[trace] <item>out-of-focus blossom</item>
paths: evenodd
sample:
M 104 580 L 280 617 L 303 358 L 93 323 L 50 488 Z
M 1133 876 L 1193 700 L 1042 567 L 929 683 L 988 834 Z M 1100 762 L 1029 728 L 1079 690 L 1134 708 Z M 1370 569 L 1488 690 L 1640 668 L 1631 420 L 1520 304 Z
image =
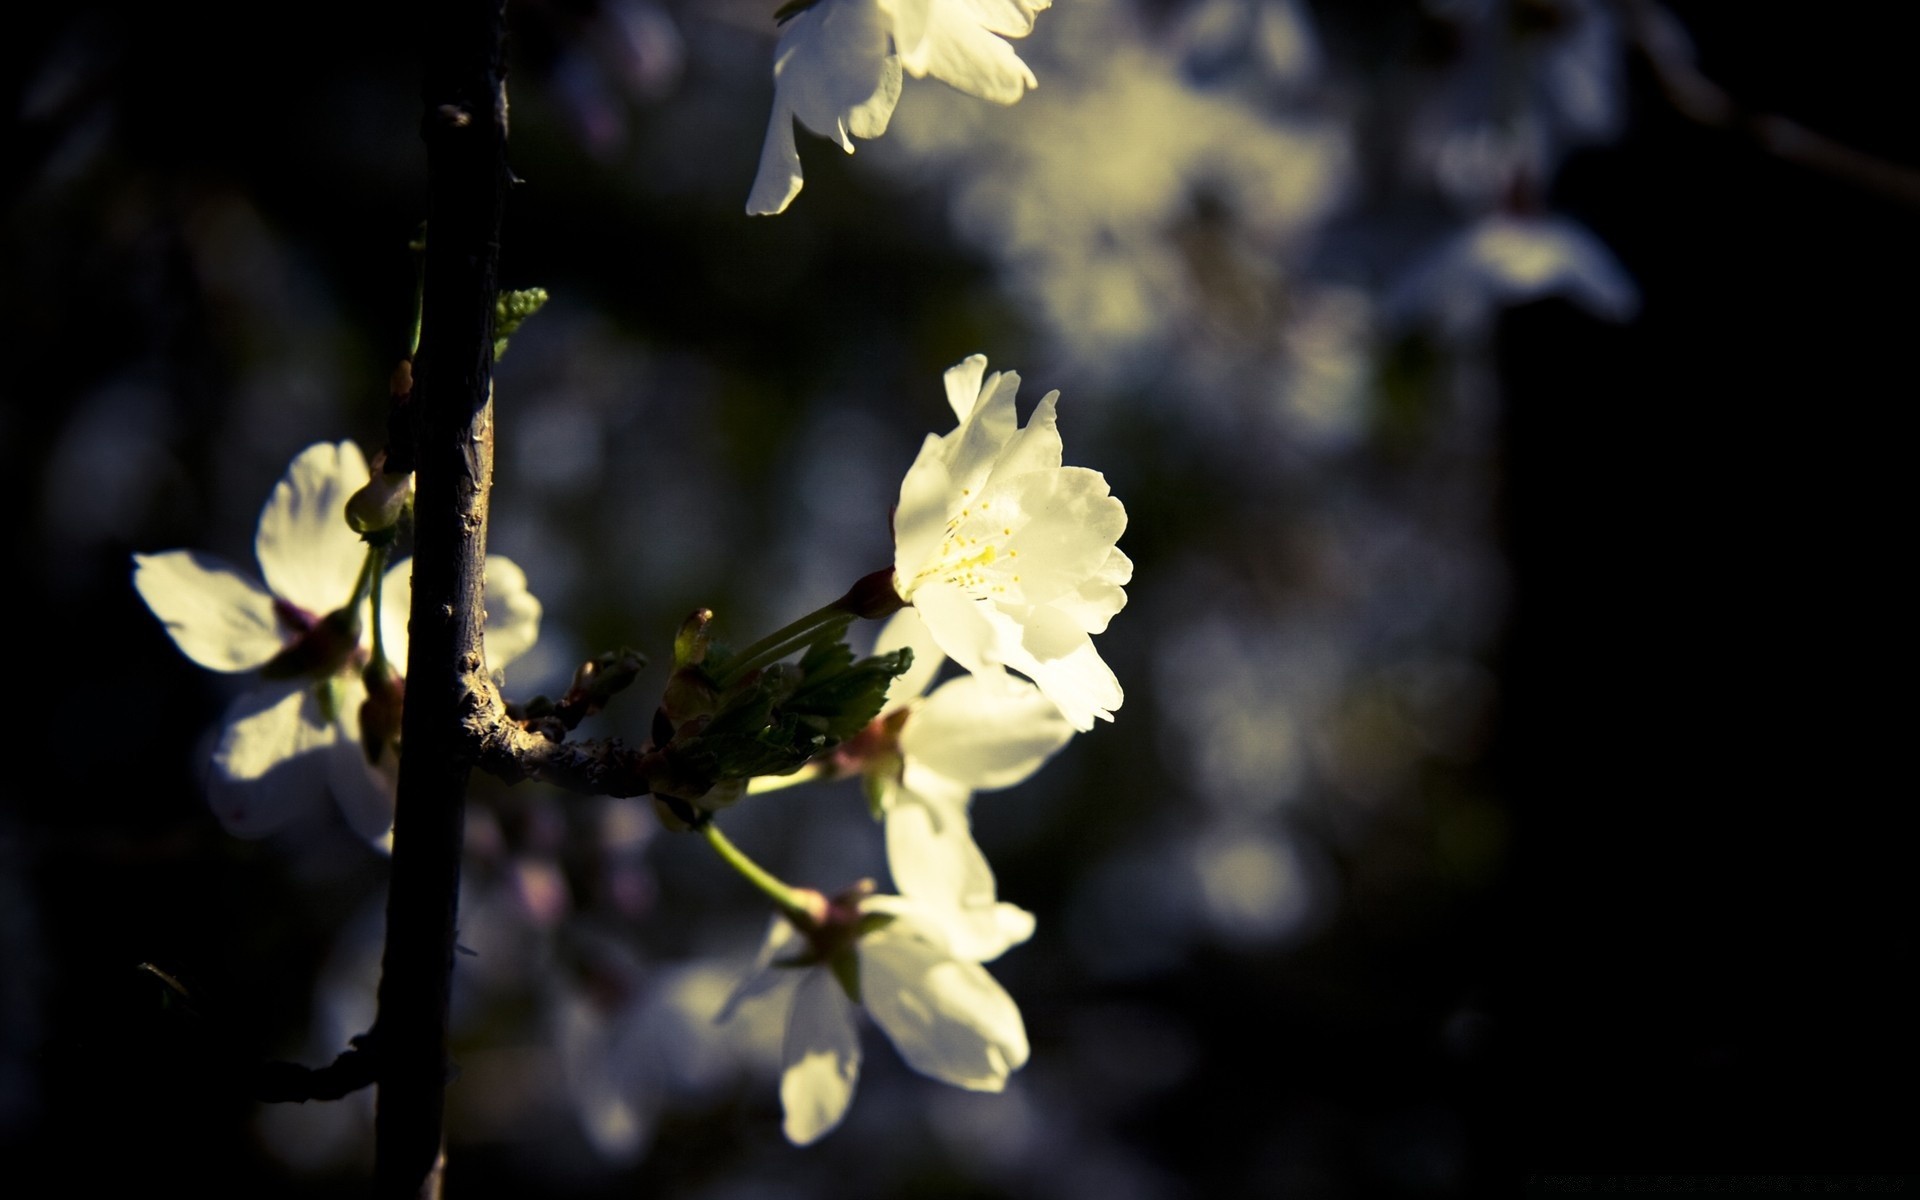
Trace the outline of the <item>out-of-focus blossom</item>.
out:
M 961 236 L 999 264 L 1012 287 L 1086 376 L 1119 381 L 1138 368 L 1151 374 L 1204 357 L 1223 340 L 1238 352 L 1255 345 L 1284 318 L 1296 270 L 1347 189 L 1350 139 L 1340 126 L 1314 110 L 1277 111 L 1258 82 L 1243 88 L 1196 88 L 1182 59 L 1245 43 L 1240 25 L 1215 37 L 1203 25 L 1268 20 L 1239 8 L 1194 16 L 1197 32 L 1173 37 L 1144 27 L 1130 5 L 1100 0 L 1080 0 L 1048 16 L 1046 61 L 1033 52 L 1048 85 L 1023 102 L 1018 121 L 991 121 L 976 107 L 931 94 L 900 111 L 882 159 L 907 179 L 937 173 L 952 197 L 952 219 Z M 1303 11 L 1282 4 L 1303 38 L 1312 36 Z
M 1628 273 L 1600 240 L 1575 222 L 1562 218 L 1495 214 L 1476 223 L 1417 263 L 1389 295 L 1384 306 L 1389 319 L 1431 321 L 1448 335 L 1481 333 L 1502 308 L 1557 295 L 1603 319 L 1628 321 L 1638 311 L 1639 293 Z
M 850 894 L 833 902 L 815 934 L 805 935 L 784 917 L 776 917 L 763 944 L 756 971 L 744 981 L 727 1004 L 728 1015 L 741 1002 L 779 988 L 791 988 L 780 1087 L 786 1136 L 796 1144 L 809 1144 L 835 1128 L 845 1115 L 857 1083 L 861 1056 L 855 1010 L 864 1007 L 913 1069 L 943 1082 L 970 1090 L 997 1092 L 1029 1056 L 1028 1040 L 1017 1005 L 980 964 L 1026 938 L 1032 927 L 1010 933 L 988 954 L 977 956 L 957 951 L 948 913 L 899 896 Z
M 1549 179 L 1569 150 L 1615 137 L 1624 120 L 1623 38 L 1619 19 L 1609 6 L 1593 0 L 1429 0 L 1428 10 L 1451 27 L 1456 53 L 1423 94 L 1424 102 L 1414 117 L 1408 147 L 1415 165 L 1455 201 L 1482 208 L 1495 203 L 1519 182 L 1541 183 Z
M 1014 404 L 1020 378 L 1013 371 L 985 376 L 986 358 L 977 354 L 945 372 L 946 393 L 960 425 L 944 437 L 929 435 L 902 483 L 896 515 L 895 589 L 918 611 L 934 644 L 970 671 L 1000 685 L 1009 666 L 1028 676 L 1076 729 L 1091 730 L 1096 718 L 1110 719 L 1124 699 L 1120 684 L 1090 641 L 1124 605 L 1133 563 L 1115 544 L 1126 526 L 1126 511 L 1097 470 L 1062 466 L 1062 446 L 1055 422 L 1056 391 L 1044 397 L 1025 427 L 1018 427 Z
M 1015 103 L 1037 80 L 1004 38 L 1025 36 L 1051 0 L 817 0 L 792 14 L 777 43 L 774 62 L 775 98 L 757 174 L 746 210 L 753 215 L 783 212 L 804 184 L 792 126 L 796 117 L 815 133 L 834 138 L 849 154 L 855 149 L 851 137 L 874 138 L 884 133 L 900 95 L 903 73 L 939 79 L 967 94 L 1002 104 Z
M 213 811 L 229 831 L 242 837 L 263 837 L 293 820 L 331 793 L 353 829 L 371 840 L 382 839 L 392 824 L 393 779 L 370 759 L 369 736 L 377 748 L 397 733 L 398 675 L 380 698 L 394 702 L 390 710 L 372 706 L 363 676 L 373 639 L 361 574 L 369 565 L 368 549 L 343 516 L 347 499 L 370 477 L 365 459 L 352 442 L 312 445 L 295 458 L 262 510 L 254 547 L 265 584 L 214 556 L 184 549 L 135 557 L 134 586 L 184 654 L 200 666 L 223 673 L 259 672 L 259 683 L 233 703 L 215 747 L 208 785 Z M 536 639 L 540 605 L 526 590 L 524 574 L 507 559 L 488 559 L 489 640 L 497 665 L 524 651 Z M 382 630 L 387 656 L 396 665 L 406 662 L 406 612 L 410 562 L 390 569 L 383 583 Z M 367 721 L 382 728 L 368 735 Z
M 1033 683 L 1009 677 L 999 685 L 979 676 L 963 675 L 923 696 L 945 659 L 914 609 L 901 610 L 880 633 L 875 653 L 909 646 L 915 651 L 913 668 L 894 681 L 862 767 L 875 805 L 884 816 L 889 869 L 902 896 L 951 911 L 946 923 L 951 946 L 962 957 L 985 958 L 1031 933 L 1032 917 L 1016 906 L 997 901 L 996 879 L 969 829 L 973 791 L 1010 787 L 1027 779 L 1072 737 L 1074 729 Z

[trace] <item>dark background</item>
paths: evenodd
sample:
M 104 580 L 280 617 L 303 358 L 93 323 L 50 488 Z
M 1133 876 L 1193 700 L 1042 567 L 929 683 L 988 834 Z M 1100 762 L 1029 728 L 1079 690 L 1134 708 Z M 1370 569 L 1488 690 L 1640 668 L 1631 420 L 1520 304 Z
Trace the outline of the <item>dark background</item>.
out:
M 1029 960 L 1014 983 L 1041 1056 L 1086 1033 L 1068 1009 L 1178 1014 L 1194 1066 L 1112 1118 L 1110 1133 L 1153 1169 L 1142 1196 L 1465 1194 L 1518 1187 L 1527 1174 L 1914 1171 L 1913 927 L 1903 754 L 1908 663 L 1901 504 L 1920 253 L 1915 210 L 1680 117 L 1633 59 L 1624 136 L 1571 157 L 1549 190 L 1551 208 L 1588 224 L 1640 285 L 1643 311 L 1616 327 L 1553 299 L 1508 311 L 1493 340 L 1500 390 L 1496 534 L 1512 568 L 1507 632 L 1488 651 L 1500 694 L 1486 754 L 1456 772 L 1494 797 L 1505 838 L 1495 866 L 1464 881 L 1414 867 L 1377 886 L 1343 857 L 1337 915 L 1280 950 L 1199 943 L 1172 969 L 1102 981 Z M 380 386 L 405 317 L 409 266 L 390 247 L 422 203 L 407 31 L 386 11 L 348 6 L 286 38 L 279 13 L 39 5 L 17 15 L 4 52 L 12 124 L 6 161 L 4 486 L 17 535 L 15 767 L 1 819 L 0 1136 L 12 1178 L 99 1190 L 183 1186 L 207 1194 L 350 1194 L 353 1175 L 290 1176 L 261 1146 L 236 1081 L 247 1062 L 281 1052 L 309 1003 L 312 965 L 382 868 L 334 846 L 329 869 L 293 872 L 272 846 L 234 842 L 207 818 L 185 752 L 217 716 L 225 693 L 182 663 L 124 584 L 127 552 L 206 543 L 244 551 L 259 497 L 302 438 L 353 435 L 377 445 Z M 978 292 L 990 268 L 919 214 L 807 146 L 810 260 L 773 273 L 781 231 L 674 192 L 607 186 L 609 171 L 534 133 L 515 153 L 532 186 L 509 208 L 505 268 L 513 282 L 563 282 L 617 321 L 764 385 L 726 417 L 779 442 L 782 406 L 845 364 L 810 352 L 812 305 L 883 323 L 865 360 L 890 388 L 990 342 L 997 367 L 1034 335 L 1006 312 L 939 298 Z M 1895 5 L 1786 8 L 1678 3 L 1706 71 L 1741 99 L 1897 163 L 1920 164 Z M 365 387 L 344 425 L 236 426 L 235 314 L 185 245 L 221 191 L 245 193 L 350 322 L 337 373 Z M 722 1195 L 742 1143 L 773 1154 L 769 1080 L 712 1114 L 671 1118 L 642 1166 L 569 1174 L 510 1146 L 455 1147 L 451 1194 Z M 75 545 L 58 509 L 88 483 L 57 477 L 76 397 L 130 371 L 166 404 L 169 455 L 130 534 Z M 1178 781 L 1125 755 L 1129 710 L 1068 788 L 1105 804 L 1104 846 Z M 847 1176 L 808 1150 L 790 1185 L 824 1194 L 1000 1194 L 939 1165 Z M 1028 846 L 1002 866 L 1003 889 L 1048 919 L 1067 891 L 1050 855 Z M 112 102 L 111 165 L 49 193 L 91 102 Z M 572 8 L 521 13 L 515 64 L 536 94 L 544 55 L 578 32 Z M 1144 451 L 1108 428 L 1146 568 L 1157 544 Z M 30 85 L 64 55 L 81 66 L 62 120 L 29 118 Z M 1327 22 L 1362 45 L 1394 46 L 1404 10 L 1380 3 Z M 195 1014 L 165 1004 L 136 962 L 162 963 L 196 990 Z M 1116 642 L 1115 665 L 1145 707 L 1144 652 Z M 695 582 L 752 605 L 752 588 L 718 568 Z M 589 646 L 615 621 L 590 605 L 576 619 Z M 666 595 L 644 619 L 658 629 L 686 604 Z M 733 442 L 743 476 L 773 455 Z M 757 131 L 731 155 L 750 172 Z M 1133 1053 L 1123 1036 L 1088 1061 Z M 765 111 L 760 75 L 743 107 Z

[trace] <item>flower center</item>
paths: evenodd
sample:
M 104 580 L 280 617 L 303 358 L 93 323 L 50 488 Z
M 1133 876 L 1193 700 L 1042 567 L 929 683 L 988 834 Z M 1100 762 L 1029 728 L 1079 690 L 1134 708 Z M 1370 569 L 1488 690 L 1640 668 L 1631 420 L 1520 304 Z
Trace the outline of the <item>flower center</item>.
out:
M 984 499 L 968 504 L 947 521 L 938 553 L 909 582 L 907 594 L 931 580 L 954 585 L 978 599 L 1005 597 L 1010 587 L 1019 584 L 1020 576 L 1013 571 L 1020 551 L 1006 548 L 1016 529 L 1011 518 L 1016 507 L 1001 501 L 1002 512 L 994 512 L 992 502 Z M 963 503 L 970 495 L 970 489 L 961 489 Z

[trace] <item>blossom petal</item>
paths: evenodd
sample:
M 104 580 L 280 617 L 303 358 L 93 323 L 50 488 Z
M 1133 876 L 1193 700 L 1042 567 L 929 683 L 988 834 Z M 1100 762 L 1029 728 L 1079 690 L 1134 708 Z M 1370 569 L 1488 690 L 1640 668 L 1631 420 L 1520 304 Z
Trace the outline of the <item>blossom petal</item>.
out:
M 967 793 L 944 796 L 911 788 L 898 789 L 886 819 L 886 842 L 890 872 L 900 893 L 924 911 L 938 912 L 948 951 L 955 957 L 977 962 L 989 961 L 1032 935 L 1033 916 L 1013 905 L 997 902 L 994 875 L 971 835 L 967 815 Z
M 916 577 L 921 568 L 934 560 L 946 530 L 949 497 L 957 491 L 946 466 L 944 444 L 940 438 L 929 434 L 903 480 L 893 519 L 896 547 L 896 589 L 910 602 L 920 582 Z
M 1126 604 L 1127 598 L 1123 588 L 1132 578 L 1133 564 L 1129 557 L 1116 546 L 1111 550 L 1107 559 L 1095 574 L 1080 583 L 1073 593 L 1060 595 L 1050 602 L 1050 607 L 1067 616 L 1077 625 L 1091 634 L 1104 633 L 1110 621 Z
M 408 666 L 410 647 L 410 620 L 412 559 L 408 557 L 389 567 L 382 580 L 380 621 L 384 655 L 404 678 Z
M 834 139 L 850 154 L 854 148 L 849 135 L 871 139 L 884 133 L 899 97 L 902 80 L 900 60 L 890 52 L 888 24 L 875 0 L 825 0 L 791 18 L 777 43 L 775 60 L 776 106 L 785 105 L 811 131 Z
M 273 594 L 319 617 L 347 605 L 366 556 L 367 546 L 347 524 L 343 511 L 348 498 L 370 479 L 366 461 L 355 443 L 346 441 L 336 444 L 321 443 L 307 448 L 294 459 L 262 510 L 254 548 L 265 580 Z
M 1087 633 L 1066 615 L 1050 609 L 1037 610 L 1025 624 L 1021 653 L 1009 656 L 1008 665 L 1030 676 L 1070 723 L 1083 732 L 1092 729 L 1095 718 L 1112 721 L 1112 712 L 1121 706 L 1125 695 L 1114 673 L 1098 653 Z
M 324 802 L 328 779 L 326 765 L 315 756 L 338 737 L 336 726 L 322 715 L 312 680 L 300 680 L 275 684 L 244 693 L 227 712 L 227 723 L 215 747 L 208 784 L 209 798 L 215 814 L 228 831 L 240 837 L 263 837 Z
M 989 603 L 972 598 L 956 586 L 941 582 L 928 582 L 915 591 L 911 599 L 929 631 L 942 650 L 967 670 L 977 675 L 994 675 L 1002 672 L 1006 664 L 1006 645 L 1011 642 L 1017 646 L 1018 630 L 1011 620 Z
M 945 392 L 957 421 L 964 423 L 980 398 L 987 359 L 985 355 L 975 353 L 947 370 L 943 376 Z
M 955 960 L 938 938 L 929 936 L 915 917 L 906 914 L 862 939 L 859 945 L 862 1002 L 910 1066 L 925 1075 L 971 1090 L 998 1091 L 1029 1056 L 1028 1041 L 1018 1008 L 1001 986 L 978 963 Z
M 273 597 L 263 587 L 214 556 L 181 549 L 153 555 L 135 555 L 134 586 L 184 654 L 196 664 L 215 671 L 236 672 L 260 668 L 283 648 L 285 637 L 274 611 Z
M 930 771 L 969 789 L 1005 788 L 1027 779 L 1074 735 L 1074 727 L 1035 685 L 1010 679 L 998 683 L 973 674 L 947 681 L 912 712 L 901 731 L 901 750 L 910 770 Z
M 328 786 L 350 828 L 376 847 L 387 849 L 393 822 L 397 784 L 397 763 L 391 749 L 383 754 L 382 764 L 377 766 L 367 760 L 364 748 L 357 735 L 342 735 L 325 752 Z M 357 700 L 352 710 L 357 714 Z
M 918 78 L 932 76 L 965 93 L 999 104 L 1013 104 L 1038 80 L 1008 42 L 983 27 L 971 5 L 947 0 L 930 6 L 925 34 L 911 50 L 901 46 L 901 61 L 907 72 Z
M 488 555 L 485 562 L 486 616 L 485 631 L 485 651 L 489 669 L 500 669 L 529 650 L 537 642 L 542 606 L 529 590 L 524 570 L 505 556 Z
M 854 1007 L 832 972 L 822 967 L 806 971 L 796 989 L 789 1016 L 783 1052 L 784 1063 L 780 1091 L 784 1115 L 783 1132 L 796 1145 L 808 1145 L 836 1127 L 845 1115 L 858 1081 L 860 1053 Z
M 803 937 L 784 916 L 775 915 L 772 919 L 756 960 L 756 968 L 739 982 L 722 1006 L 715 1019 L 722 1022 L 730 1019 L 740 1004 L 770 992 L 793 978 L 793 971 L 782 968 L 776 968 L 773 964 L 790 956 L 794 951 L 802 948 Z
M 765 137 L 757 171 L 746 207 L 748 215 L 774 215 L 784 212 L 803 187 L 802 171 L 794 135 L 792 109 L 776 99 Z
M 913 650 L 913 662 L 906 672 L 894 679 L 889 686 L 882 708 L 883 712 L 897 708 L 922 695 L 934 681 L 946 657 L 915 610 L 909 606 L 895 614 L 881 630 L 874 648 L 875 656 L 906 648 Z
M 488 668 L 497 670 L 525 653 L 537 642 L 542 605 L 528 590 L 525 572 L 505 556 L 489 555 L 485 563 L 486 619 L 483 635 Z M 383 647 L 390 662 L 404 675 L 408 660 L 412 559 L 404 560 L 389 569 L 382 583 L 381 612 Z
M 978 496 L 998 458 L 1017 431 L 1016 399 L 1020 381 L 1018 372 L 997 372 L 984 379 L 976 404 L 959 428 L 946 438 L 947 467 L 951 482 L 963 503 Z
M 1103 570 L 1128 521 L 1124 506 L 1111 492 L 1100 472 L 1074 466 L 1023 474 L 1006 484 L 1025 518 L 1004 542 L 1008 562 L 1018 558 L 1019 595 L 1028 603 L 1039 604 L 1076 592 L 1081 582 Z

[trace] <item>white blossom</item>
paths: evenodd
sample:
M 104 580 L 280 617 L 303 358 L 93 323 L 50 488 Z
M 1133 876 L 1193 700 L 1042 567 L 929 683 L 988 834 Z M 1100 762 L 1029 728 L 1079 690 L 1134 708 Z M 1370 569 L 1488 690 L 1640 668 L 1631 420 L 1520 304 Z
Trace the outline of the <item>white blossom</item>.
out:
M 1124 699 L 1119 682 L 1091 642 L 1124 605 L 1133 564 L 1115 544 L 1126 526 L 1126 510 L 1098 471 L 1064 465 L 1055 415 L 1056 391 L 1045 396 L 1025 427 L 1018 427 L 1014 404 L 1020 377 L 1012 372 L 984 375 L 986 359 L 977 354 L 945 372 L 946 393 L 960 425 L 944 437 L 929 435 L 902 483 L 895 519 L 896 549 L 894 586 L 902 600 L 916 608 L 933 642 L 969 671 L 999 684 L 1009 667 L 1029 677 L 1077 730 L 1091 730 L 1096 718 L 1109 719 Z
M 207 787 L 214 814 L 230 832 L 242 837 L 262 837 L 288 824 L 332 794 L 350 825 L 369 840 L 380 841 L 392 826 L 393 755 L 382 755 L 385 770 L 370 761 L 362 745 L 360 715 L 368 694 L 362 675 L 373 641 L 366 599 L 356 589 L 369 549 L 344 519 L 345 501 L 370 477 L 366 461 L 353 442 L 312 445 L 295 458 L 262 510 L 255 541 L 260 580 L 213 556 L 189 549 L 135 556 L 134 586 L 185 655 L 199 665 L 221 673 L 259 673 L 255 683 L 230 706 L 213 751 Z M 508 560 L 490 556 L 486 566 L 489 597 L 488 644 L 491 664 L 499 667 L 531 646 L 537 636 L 540 605 L 526 590 L 525 574 Z M 411 561 L 392 566 L 383 580 L 382 636 L 389 661 L 403 672 L 407 654 L 406 619 Z
M 1017 101 L 1037 80 L 1004 38 L 1025 36 L 1051 0 L 820 0 L 792 14 L 777 42 L 774 62 L 775 100 L 747 211 L 756 216 L 783 212 L 804 184 L 793 129 L 796 117 L 812 131 L 836 140 L 848 154 L 854 152 L 852 137 L 875 138 L 884 133 L 901 92 L 902 74 L 939 79 L 968 94 L 1005 105 Z
M 889 743 L 862 764 L 874 802 L 884 818 L 889 870 L 900 893 L 916 903 L 947 910 L 946 927 L 956 952 L 984 958 L 1031 934 L 1032 916 L 998 899 L 994 874 L 970 832 L 969 810 L 974 791 L 1010 787 L 1027 779 L 1073 736 L 1073 727 L 1031 682 L 1008 676 L 997 683 L 973 674 L 953 678 L 923 697 L 945 659 L 914 609 L 903 609 L 881 630 L 876 654 L 907 646 L 915 652 L 913 667 L 894 681 L 877 724 Z
M 855 1011 L 863 1007 L 913 1069 L 943 1082 L 970 1090 L 998 1092 L 1029 1055 L 1023 1020 L 1013 1000 L 980 964 L 1029 936 L 1032 922 L 984 955 L 965 954 L 956 948 L 946 913 L 899 896 L 867 895 L 836 900 L 827 921 L 810 938 L 784 917 L 776 917 L 763 944 L 756 971 L 741 984 L 723 1012 L 723 1020 L 741 1001 L 780 989 L 790 992 L 780 1089 L 786 1137 L 805 1146 L 828 1133 L 843 1119 L 857 1085 L 861 1055 Z

